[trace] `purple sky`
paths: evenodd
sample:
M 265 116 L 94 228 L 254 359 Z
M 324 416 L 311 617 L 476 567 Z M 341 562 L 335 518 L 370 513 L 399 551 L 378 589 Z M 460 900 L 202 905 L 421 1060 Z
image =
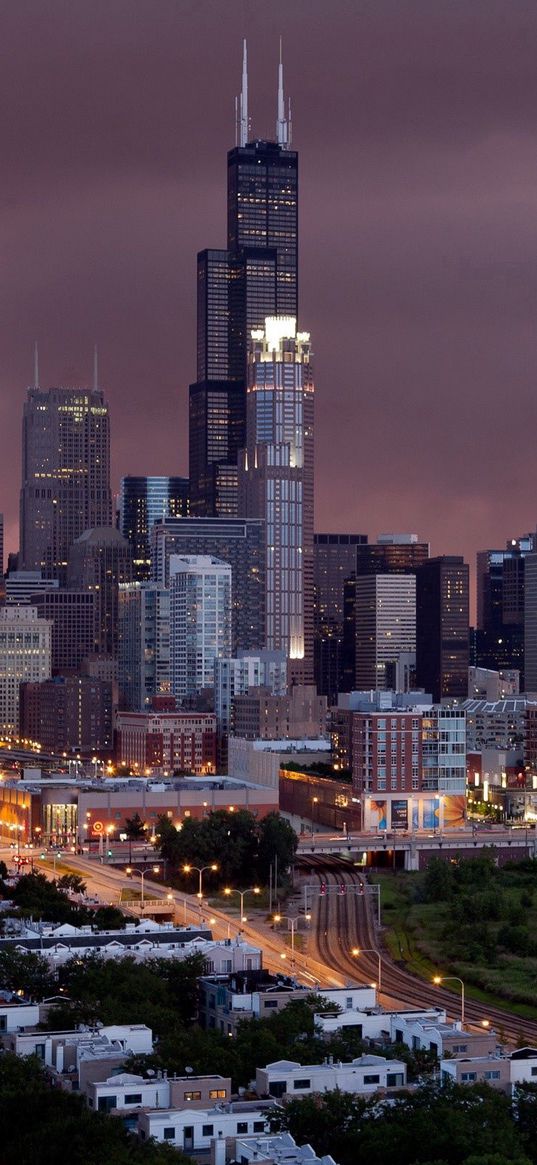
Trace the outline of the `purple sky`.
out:
M 114 489 L 123 473 L 187 473 L 187 387 L 195 372 L 195 258 L 198 248 L 225 245 L 226 150 L 234 143 L 233 102 L 240 78 L 241 36 L 248 35 L 253 133 L 273 135 L 278 37 L 281 32 L 301 173 L 301 326 L 312 331 L 317 383 L 317 529 L 368 532 L 411 529 L 431 541 L 434 552 L 473 553 L 536 526 L 535 396 L 537 356 L 537 7 L 534 0 L 160 0 L 19 0 L 3 7 L 0 57 L 2 190 L 1 210 L 2 324 L 0 451 L 3 467 L 2 507 L 8 520 L 8 548 L 16 547 L 21 409 L 31 375 L 33 340 L 40 341 L 41 384 L 88 382 L 94 339 L 100 346 L 101 377 L 112 408 Z

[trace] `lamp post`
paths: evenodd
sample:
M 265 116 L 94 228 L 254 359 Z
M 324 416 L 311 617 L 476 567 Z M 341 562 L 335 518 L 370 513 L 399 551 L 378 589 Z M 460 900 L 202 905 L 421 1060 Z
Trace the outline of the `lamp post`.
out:
M 246 894 L 251 893 L 258 895 L 260 894 L 260 888 L 256 886 L 242 890 L 230 888 L 229 887 L 224 889 L 224 894 L 229 897 L 232 894 L 238 894 L 240 897 L 240 908 L 241 922 L 247 921 L 247 920 L 244 914 L 244 898 Z
M 465 1017 L 465 988 L 463 980 L 461 978 L 454 976 L 434 976 L 433 981 L 436 985 L 441 985 L 442 983 L 454 981 L 459 982 L 461 989 L 461 1023 L 464 1027 Z
M 354 957 L 358 957 L 362 954 L 367 953 L 371 953 L 377 956 L 378 962 L 378 990 L 380 995 L 381 989 L 381 976 L 382 970 L 381 955 L 377 950 L 370 948 L 360 948 L 354 947 L 351 952 Z
M 278 913 L 273 916 L 273 921 L 278 924 L 280 921 L 287 920 L 291 928 L 291 952 L 292 960 L 294 963 L 295 949 L 295 931 L 300 920 L 300 916 L 291 917 L 291 916 L 282 915 Z M 307 914 L 304 916 L 306 921 L 310 921 L 311 915 Z
M 160 868 L 157 864 L 151 868 L 151 871 L 147 870 L 142 870 L 128 866 L 126 868 L 126 874 L 130 877 L 136 873 L 141 879 L 141 909 L 144 910 L 145 900 L 144 881 L 145 877 L 148 872 L 159 873 Z
M 199 887 L 197 896 L 200 901 L 200 911 L 201 909 L 201 902 L 203 897 L 202 888 L 202 883 L 203 873 L 207 871 L 217 871 L 218 867 L 217 863 L 213 863 L 200 868 L 190 864 L 185 864 L 183 867 L 183 872 L 188 874 L 194 871 L 198 873 L 199 877 Z
M 317 796 L 313 796 L 312 801 L 312 839 L 315 834 L 315 822 L 316 814 L 318 817 L 318 811 L 317 807 L 319 803 L 319 799 Z

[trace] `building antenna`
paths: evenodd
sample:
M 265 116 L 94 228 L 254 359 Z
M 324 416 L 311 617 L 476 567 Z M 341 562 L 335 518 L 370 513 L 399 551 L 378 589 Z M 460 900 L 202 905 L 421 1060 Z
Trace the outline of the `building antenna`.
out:
M 282 39 L 280 35 L 279 63 L 278 72 L 277 120 L 276 126 L 277 138 L 277 142 L 282 148 L 286 148 L 289 144 L 288 122 L 285 116 L 285 104 L 283 80 L 282 40 Z
M 243 46 L 242 83 L 240 101 L 240 126 L 239 145 L 242 147 L 246 145 L 248 141 L 249 133 L 248 99 L 248 79 L 247 56 L 247 42 L 244 38 Z
M 34 343 L 34 388 L 39 388 L 39 363 L 38 344 L 36 340 Z
M 93 387 L 96 392 L 98 389 L 98 352 L 97 343 L 94 346 L 93 371 Z

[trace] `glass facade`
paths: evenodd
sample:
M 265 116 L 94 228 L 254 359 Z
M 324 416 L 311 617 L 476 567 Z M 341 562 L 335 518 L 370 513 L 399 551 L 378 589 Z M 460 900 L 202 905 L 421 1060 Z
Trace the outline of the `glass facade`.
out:
M 121 479 L 120 506 L 120 530 L 131 546 L 133 558 L 133 576 L 135 580 L 142 581 L 149 579 L 151 572 L 150 545 L 150 530 L 155 521 L 168 517 L 183 517 L 189 514 L 189 479 L 179 477 L 152 476 L 148 477 L 128 476 Z
M 448 697 L 466 697 L 468 688 L 469 644 L 469 568 L 460 556 L 443 556 L 430 559 L 419 567 L 416 573 L 416 684 L 431 693 L 435 704 Z
M 172 694 L 180 700 L 214 686 L 214 665 L 216 659 L 228 657 L 231 652 L 231 568 L 228 564 L 208 556 L 172 556 L 170 564 L 170 673 Z

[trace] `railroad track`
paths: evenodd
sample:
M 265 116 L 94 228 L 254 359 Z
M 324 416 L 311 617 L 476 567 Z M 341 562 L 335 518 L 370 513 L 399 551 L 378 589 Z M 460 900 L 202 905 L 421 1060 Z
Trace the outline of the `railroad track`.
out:
M 317 959 L 350 981 L 368 983 L 378 981 L 378 957 L 374 954 L 352 955 L 353 948 L 378 951 L 382 961 L 382 996 L 419 1008 L 444 1006 L 452 1018 L 460 1019 L 460 996 L 445 987 L 440 988 L 412 974 L 393 961 L 384 947 L 376 922 L 376 903 L 368 894 L 332 893 L 314 895 L 310 945 Z M 465 1020 L 472 1025 L 480 1027 L 484 1021 L 497 1030 L 501 1029 L 508 1042 L 516 1043 L 521 1035 L 531 1046 L 537 1046 L 537 1008 L 534 1019 L 526 1019 L 506 1010 L 476 1002 L 465 996 Z M 343 883 L 349 888 L 365 883 L 363 876 L 341 859 L 300 858 L 299 866 L 306 872 L 308 881 L 334 887 Z

